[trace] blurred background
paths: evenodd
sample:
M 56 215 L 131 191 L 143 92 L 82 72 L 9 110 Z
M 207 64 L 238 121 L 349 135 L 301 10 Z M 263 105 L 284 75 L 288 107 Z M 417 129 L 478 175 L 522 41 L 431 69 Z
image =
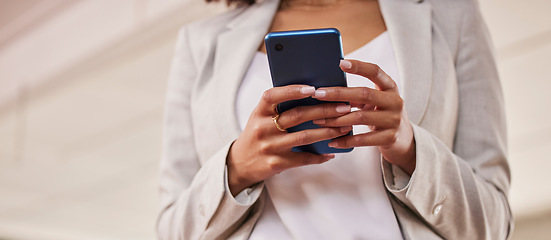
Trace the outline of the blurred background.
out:
M 178 29 L 184 24 L 227 10 L 223 4 L 207 5 L 199 0 L 0 0 L 0 239 L 155 239 L 154 227 L 158 206 L 157 195 L 158 163 L 160 155 L 163 103 L 168 71 Z M 547 88 L 551 88 L 551 0 L 480 0 L 481 8 L 493 36 L 506 99 L 509 133 L 510 159 L 513 175 L 510 199 L 516 219 L 516 228 L 513 239 L 548 239 L 551 234 L 551 185 L 547 183 L 551 174 L 551 95 Z

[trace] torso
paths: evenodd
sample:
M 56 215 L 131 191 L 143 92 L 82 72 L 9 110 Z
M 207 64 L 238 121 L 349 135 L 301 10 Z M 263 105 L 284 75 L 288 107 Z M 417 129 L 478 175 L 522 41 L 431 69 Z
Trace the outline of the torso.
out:
M 326 8 L 313 9 L 308 9 L 297 7 L 281 8 L 277 11 L 269 31 L 283 31 L 304 29 L 325 28 L 337 28 L 341 33 L 343 44 L 343 50 L 345 55 L 359 48 L 386 31 L 386 27 L 379 7 L 378 1 L 370 0 L 346 0 L 340 4 Z M 265 52 L 265 46 L 262 44 L 258 50 Z
M 377 147 L 360 147 L 349 153 L 338 154 L 332 161 L 322 164 L 287 170 L 264 181 L 267 195 L 262 213 L 257 221 L 249 239 L 402 239 L 400 230 L 382 180 L 380 153 Z M 238 92 L 235 104 L 236 113 L 240 128 L 244 129 L 251 113 L 265 90 L 272 88 L 267 54 L 257 52 L 253 58 Z M 345 58 L 376 63 L 400 85 L 400 80 L 389 33 L 383 33 L 367 44 L 346 55 Z M 358 75 L 347 74 L 348 87 L 375 87 L 372 82 Z M 369 132 L 368 126 L 354 126 L 354 135 Z

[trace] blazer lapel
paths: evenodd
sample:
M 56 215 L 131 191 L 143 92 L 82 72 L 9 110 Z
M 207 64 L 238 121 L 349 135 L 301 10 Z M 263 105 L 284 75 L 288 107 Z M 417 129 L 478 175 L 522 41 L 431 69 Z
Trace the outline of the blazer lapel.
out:
M 428 104 L 431 91 L 432 81 L 432 51 L 431 6 L 427 1 L 417 0 L 379 0 L 381 9 L 395 52 L 400 76 L 402 84 L 402 92 L 404 95 L 407 113 L 410 119 L 413 123 L 418 125 L 422 120 Z
M 235 100 L 241 82 L 255 53 L 262 42 L 270 26 L 274 15 L 279 5 L 277 0 L 265 0 L 245 9 L 245 12 L 227 24 L 227 31 L 220 34 L 217 40 L 214 67 L 213 79 L 221 79 L 220 84 L 217 85 L 214 93 L 214 97 L 220 99 L 226 99 L 230 101 L 220 101 L 220 116 L 225 116 L 228 125 L 215 124 L 219 133 L 225 133 L 224 135 L 230 139 L 235 139 L 241 132 L 236 115 Z
M 400 76 L 402 83 L 402 91 L 406 100 L 406 108 L 411 121 L 417 125 L 421 122 L 427 107 L 432 85 L 431 8 L 428 2 L 419 3 L 415 0 L 379 0 L 381 9 L 395 52 Z M 241 130 L 237 121 L 235 102 L 236 96 L 241 82 L 255 53 L 262 42 L 264 36 L 268 31 L 279 4 L 278 0 L 265 0 L 245 9 L 243 13 L 227 24 L 227 31 L 220 34 L 217 40 L 213 75 L 213 79 L 222 79 L 214 90 L 214 97 L 221 99 L 230 99 L 231 101 L 219 101 L 219 116 L 225 116 L 228 125 L 215 124 L 219 123 L 218 119 L 213 119 L 213 126 L 227 139 L 234 139 L 240 134 Z

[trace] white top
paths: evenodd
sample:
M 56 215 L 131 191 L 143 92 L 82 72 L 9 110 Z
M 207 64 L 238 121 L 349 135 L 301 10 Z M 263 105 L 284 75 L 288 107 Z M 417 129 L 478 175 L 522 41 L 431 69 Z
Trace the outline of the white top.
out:
M 265 181 L 269 196 L 262 213 L 249 239 L 402 239 L 399 227 L 383 184 L 380 162 L 380 153 L 376 147 L 357 147 L 352 152 L 336 154 L 335 158 L 323 164 L 290 169 Z M 236 103 L 237 116 L 241 129 L 244 129 L 250 114 L 260 99 L 264 91 L 272 87 L 270 72 L 266 54 L 257 52 L 240 87 Z M 345 57 L 347 59 L 354 59 L 377 64 L 400 85 L 395 57 L 388 33 L 385 32 L 373 40 Z M 347 74 L 348 87 L 363 86 L 373 88 L 374 84 L 364 77 Z M 250 194 L 250 189 L 245 193 L 240 193 L 235 199 L 243 205 L 254 199 L 245 195 Z M 368 126 L 354 126 L 354 134 L 369 132 Z

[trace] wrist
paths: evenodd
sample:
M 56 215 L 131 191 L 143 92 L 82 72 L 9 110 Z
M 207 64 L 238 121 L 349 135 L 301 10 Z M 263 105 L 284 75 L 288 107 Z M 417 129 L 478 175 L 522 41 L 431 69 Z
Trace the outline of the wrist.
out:
M 239 169 L 235 164 L 235 159 L 239 159 L 234 156 L 235 152 L 230 147 L 230 154 L 229 152 L 228 157 L 226 160 L 227 171 L 228 175 L 227 178 L 229 189 L 231 193 L 234 197 L 239 194 L 242 190 L 253 184 L 248 184 L 248 182 L 246 178 L 242 177 L 241 176 L 238 171 Z
M 414 157 L 412 160 L 405 162 L 407 163 L 399 164 L 395 164 L 399 167 L 406 173 L 411 177 L 412 176 L 414 171 L 415 171 L 416 161 L 416 160 Z
M 243 179 L 240 178 L 236 176 L 238 174 L 233 173 L 233 175 L 231 169 L 228 165 L 228 181 L 229 189 L 231 193 L 234 197 L 236 196 L 248 186 L 248 185 L 244 183 Z
M 400 168 L 406 172 L 409 176 L 413 176 L 412 175 L 415 170 L 416 166 L 416 158 L 415 141 L 413 141 L 411 145 L 410 145 L 402 159 L 404 160 L 400 162 L 402 164 L 397 164 Z
M 390 163 L 398 167 L 410 176 L 412 175 L 416 168 L 416 151 L 415 142 L 413 139 L 411 143 L 407 148 L 400 151 L 389 149 L 381 149 L 382 154 L 385 160 Z

